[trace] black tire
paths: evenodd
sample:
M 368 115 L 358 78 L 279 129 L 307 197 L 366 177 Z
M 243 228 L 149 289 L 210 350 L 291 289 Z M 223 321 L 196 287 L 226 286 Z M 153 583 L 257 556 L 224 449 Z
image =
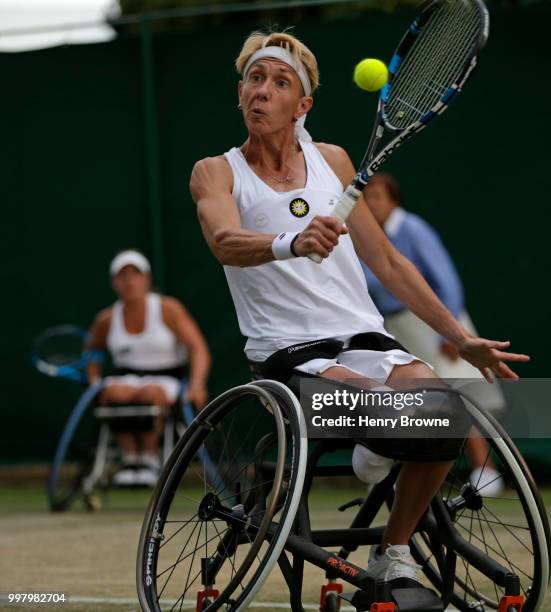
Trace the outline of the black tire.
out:
M 212 612 L 224 605 L 227 610 L 236 610 L 247 606 L 277 561 L 293 522 L 300 495 L 306 462 L 306 438 L 304 421 L 297 400 L 285 386 L 272 381 L 259 381 L 254 384 L 234 388 L 217 398 L 198 414 L 178 443 L 164 468 L 146 513 L 140 538 L 137 563 L 137 584 L 139 599 L 143 610 L 159 612 L 161 608 L 161 597 L 188 603 L 193 589 L 204 588 L 201 569 L 208 565 L 212 570 L 209 587 L 214 586 L 221 594 L 206 609 Z M 197 458 L 208 456 L 219 472 L 214 480 Z M 232 438 L 240 440 L 239 455 L 229 456 L 227 450 Z
M 535 482 L 522 457 L 507 434 L 495 419 L 471 402 L 466 401 L 474 426 L 487 441 L 489 448 L 486 460 L 491 456 L 504 479 L 506 488 L 503 494 L 493 497 L 484 496 L 482 489 L 467 483 L 471 468 L 464 450 L 447 477 L 440 494 L 449 509 L 469 495 L 471 502 L 458 511 L 450 511 L 454 527 L 464 538 L 519 577 L 521 592 L 525 598 L 523 612 L 532 612 L 540 607 L 549 582 L 550 537 L 547 516 Z M 448 552 L 442 543 L 431 541 L 427 533 L 421 532 L 413 537 L 411 543 L 412 554 L 431 583 L 441 592 L 447 578 L 454 586 L 451 604 L 466 612 L 477 606 L 481 609 L 497 609 L 504 590 L 474 567 L 462 556 L 458 554 L 453 577 L 447 574 L 445 560 Z

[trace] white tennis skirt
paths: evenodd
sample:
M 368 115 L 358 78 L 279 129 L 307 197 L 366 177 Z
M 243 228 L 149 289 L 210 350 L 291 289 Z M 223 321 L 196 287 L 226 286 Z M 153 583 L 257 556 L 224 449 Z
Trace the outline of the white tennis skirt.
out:
M 431 367 L 428 363 L 414 355 L 399 349 L 384 351 L 357 349 L 358 350 L 346 350 L 332 359 L 324 358 L 313 359 L 294 368 L 299 371 L 314 375 L 320 375 L 331 367 L 343 367 L 357 374 L 359 378 L 368 378 L 382 385 L 386 382 L 394 367 L 398 365 L 406 365 L 415 361 L 420 361 Z M 347 348 L 351 337 L 339 337 L 338 339 L 345 342 L 343 348 Z
M 169 403 L 173 403 L 177 400 L 181 384 L 178 379 L 171 376 L 161 375 L 150 375 L 140 376 L 133 374 L 126 374 L 118 376 L 109 376 L 105 378 L 104 384 L 106 387 L 112 385 L 120 385 L 129 386 L 135 389 L 140 389 L 146 386 L 153 385 L 161 387 L 165 394 Z

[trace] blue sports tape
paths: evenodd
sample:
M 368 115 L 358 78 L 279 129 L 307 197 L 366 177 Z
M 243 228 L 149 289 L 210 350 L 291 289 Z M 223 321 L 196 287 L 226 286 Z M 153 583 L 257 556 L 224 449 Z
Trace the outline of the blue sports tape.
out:
M 438 114 L 432 111 L 430 111 L 424 115 L 420 120 L 420 123 L 425 124 L 427 123 L 435 117 Z
M 450 87 L 445 93 L 443 97 L 442 96 L 442 101 L 444 104 L 448 104 L 457 93 L 458 91 L 455 87 Z
M 396 54 L 392 57 L 392 58 L 388 68 L 389 72 L 392 74 L 396 73 L 400 66 L 403 60 L 403 59 L 400 55 Z

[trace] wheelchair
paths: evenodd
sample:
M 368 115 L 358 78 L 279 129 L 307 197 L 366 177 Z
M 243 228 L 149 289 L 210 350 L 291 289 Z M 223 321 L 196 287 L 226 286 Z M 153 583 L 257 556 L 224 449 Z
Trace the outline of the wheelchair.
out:
M 139 602 L 144 611 L 178 610 L 192 606 L 197 610 L 242 610 L 251 604 L 277 563 L 289 592 L 289 610 L 302 611 L 305 561 L 325 571 L 325 583 L 320 585 L 319 611 L 335 612 L 345 603 L 361 611 L 384 612 L 421 610 L 435 612 L 451 606 L 463 611 L 497 610 L 503 612 L 538 610 L 542 603 L 549 582 L 550 536 L 546 513 L 533 478 L 510 438 L 496 421 L 467 397 L 463 399 L 474 427 L 488 441 L 493 460 L 506 482 L 506 491 L 496 499 L 485 496 L 468 479 L 470 471 L 463 444 L 461 452 L 441 488 L 419 522 L 410 541 L 410 550 L 423 575 L 423 585 L 412 589 L 373 579 L 366 571 L 367 551 L 363 568 L 348 559 L 360 547 L 379 543 L 385 526 L 374 524 L 380 511 L 391 506 L 400 465 L 397 461 L 386 478 L 363 495 L 338 508 L 358 508 L 348 527 L 313 530 L 309 508 L 309 498 L 315 477 L 353 477 L 352 465 L 335 465 L 328 461 L 335 452 L 349 452 L 354 442 L 344 439 L 308 439 L 305 420 L 298 398 L 299 375 L 286 384 L 272 380 L 258 380 L 228 390 L 202 410 L 184 433 L 167 462 L 147 508 L 139 541 L 136 574 Z M 201 458 L 207 454 L 215 468 L 208 470 Z
M 99 493 L 107 490 L 111 485 L 111 479 L 119 464 L 120 454 L 114 435 L 117 431 L 146 431 L 152 427 L 153 418 L 161 414 L 161 407 L 149 405 L 98 406 L 98 397 L 103 385 L 101 381 L 84 391 L 76 403 L 59 440 L 50 469 L 47 485 L 48 507 L 53 511 L 66 511 L 76 499 L 81 497 L 87 510 L 93 511 L 101 508 L 101 499 Z M 163 427 L 161 457 L 164 464 L 174 448 L 175 443 L 195 417 L 195 409 L 184 400 L 187 384 L 184 378 L 176 401 L 167 412 Z

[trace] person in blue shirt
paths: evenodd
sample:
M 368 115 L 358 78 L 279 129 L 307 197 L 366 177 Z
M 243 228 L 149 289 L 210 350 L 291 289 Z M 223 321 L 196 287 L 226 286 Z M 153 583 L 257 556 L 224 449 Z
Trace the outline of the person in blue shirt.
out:
M 366 201 L 375 218 L 395 247 L 413 263 L 439 298 L 466 329 L 477 335 L 473 324 L 465 308 L 464 292 L 460 278 L 451 258 L 438 234 L 426 221 L 402 207 L 402 196 L 399 184 L 390 174 L 380 173 L 371 179 L 364 193 Z M 369 293 L 385 320 L 385 328 L 410 351 L 431 365 L 440 377 L 458 381 L 453 386 L 458 387 L 467 380 L 481 380 L 475 387 L 477 400 L 488 410 L 494 414 L 504 409 L 504 398 L 498 385 L 483 384 L 480 372 L 460 357 L 454 347 L 403 305 L 380 281 L 365 264 L 361 262 L 366 277 Z M 503 481 L 489 458 L 488 448 L 484 440 L 472 437 L 469 441 L 468 450 L 473 468 L 471 479 L 487 495 L 495 495 L 503 488 Z

